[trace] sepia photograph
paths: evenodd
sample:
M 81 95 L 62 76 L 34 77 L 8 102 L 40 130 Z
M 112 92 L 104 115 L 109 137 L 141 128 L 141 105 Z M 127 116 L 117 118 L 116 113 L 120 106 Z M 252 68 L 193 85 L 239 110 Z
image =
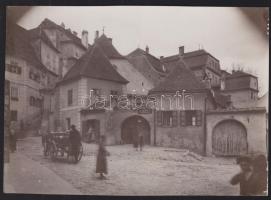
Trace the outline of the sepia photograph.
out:
M 268 152 L 269 128 L 268 124 L 269 72 L 269 7 L 211 7 L 165 6 L 7 6 L 6 11 L 4 55 L 4 128 L 3 193 L 8 194 L 34 194 L 120 196 L 268 196 Z

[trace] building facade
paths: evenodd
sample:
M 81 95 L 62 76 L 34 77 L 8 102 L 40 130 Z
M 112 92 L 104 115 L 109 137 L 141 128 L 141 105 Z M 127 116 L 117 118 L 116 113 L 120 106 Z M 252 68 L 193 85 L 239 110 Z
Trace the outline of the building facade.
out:
M 149 47 L 144 50 L 138 48 L 126 56 L 122 56 L 113 45 L 112 38 L 107 37 L 104 33 L 100 36 L 98 30 L 91 46 L 88 41 L 88 32 L 83 30 L 81 38 L 77 37 L 77 33 L 66 28 L 64 24 L 58 25 L 46 18 L 38 27 L 28 31 L 16 25 L 16 31 L 11 30 L 7 38 L 6 71 L 6 79 L 10 81 L 11 103 L 11 117 L 18 122 L 37 124 L 46 131 L 67 130 L 73 123 L 82 134 L 84 142 L 88 140 L 90 129 L 94 132 L 96 141 L 101 134 L 106 136 L 108 144 L 129 144 L 133 142 L 139 132 L 143 132 L 145 144 L 169 147 L 189 149 L 202 155 L 231 156 L 258 153 L 266 153 L 267 124 L 266 109 L 258 103 L 258 84 L 257 77 L 241 71 L 236 71 L 229 73 L 221 70 L 219 60 L 203 49 L 191 52 L 184 52 L 184 46 L 180 47 L 177 55 L 158 58 L 150 54 Z

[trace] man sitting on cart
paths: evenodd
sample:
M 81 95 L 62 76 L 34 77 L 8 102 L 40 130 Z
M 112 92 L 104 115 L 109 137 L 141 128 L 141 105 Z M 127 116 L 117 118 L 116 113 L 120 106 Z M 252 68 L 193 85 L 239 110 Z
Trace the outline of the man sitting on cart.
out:
M 77 160 L 79 152 L 79 148 L 81 144 L 81 137 L 79 132 L 76 128 L 75 125 L 71 125 L 71 128 L 69 138 L 71 145 L 71 154 L 74 155 L 76 160 Z

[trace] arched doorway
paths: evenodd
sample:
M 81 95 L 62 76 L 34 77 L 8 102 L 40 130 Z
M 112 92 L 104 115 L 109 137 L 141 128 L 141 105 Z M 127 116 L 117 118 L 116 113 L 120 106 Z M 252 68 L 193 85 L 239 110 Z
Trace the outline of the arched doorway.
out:
M 129 117 L 123 121 L 121 128 L 121 138 L 124 144 L 132 144 L 133 142 L 134 137 L 136 137 L 136 136 L 139 131 L 143 132 L 144 138 L 144 143 L 146 144 L 150 144 L 150 126 L 148 121 L 144 118 L 140 116 L 136 115 Z
M 213 130 L 212 141 L 212 148 L 213 154 L 217 155 L 226 156 L 235 156 L 247 154 L 248 149 L 247 136 L 246 130 L 244 126 L 239 122 L 235 120 L 224 120 L 226 121 L 219 122 L 215 127 Z

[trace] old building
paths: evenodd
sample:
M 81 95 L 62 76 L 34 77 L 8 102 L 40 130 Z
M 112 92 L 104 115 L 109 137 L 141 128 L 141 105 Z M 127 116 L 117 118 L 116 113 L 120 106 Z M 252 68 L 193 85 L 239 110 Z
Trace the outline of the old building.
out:
M 100 32 L 96 31 L 96 37 L 94 43 L 96 45 L 100 47 L 109 60 L 110 62 L 121 75 L 126 78 L 129 82 L 127 85 L 127 91 L 125 91 L 125 93 L 130 94 L 147 94 L 149 90 L 153 88 L 154 86 L 153 82 L 147 77 L 146 77 L 136 68 L 130 63 L 128 59 L 120 54 L 113 45 L 112 40 L 112 38 L 108 38 L 104 33 L 99 37 L 99 33 Z
M 139 48 L 130 53 L 126 56 L 129 62 L 142 74 L 149 80 L 151 81 L 153 86 L 157 86 L 162 79 L 166 76 L 168 72 L 164 65 L 161 63 L 159 59 L 152 55 L 151 55 L 149 47 L 147 46 L 145 50 L 145 51 Z
M 6 62 L 5 73 L 5 79 L 10 81 L 10 87 L 11 97 L 10 99 L 11 121 L 16 121 L 17 127 L 24 128 L 25 129 L 38 128 L 41 120 L 41 114 L 44 100 L 42 95 L 40 89 L 52 86 L 52 84 L 57 80 L 57 76 L 54 72 L 49 70 L 38 58 L 32 45 L 32 39 L 28 31 L 18 25 L 11 23 L 7 23 L 6 51 L 5 64 Z
M 33 39 L 33 43 L 39 58 L 46 67 L 57 74 L 63 77 L 68 70 L 69 70 L 71 66 L 75 64 L 76 60 L 82 56 L 86 52 L 89 47 L 88 38 L 88 33 L 85 29 L 82 32 L 81 40 L 77 35 L 77 33 L 68 28 L 66 30 L 64 23 L 59 25 L 50 20 L 46 18 L 47 19 L 43 20 L 39 26 L 28 31 L 31 33 Z
M 258 81 L 257 77 L 253 75 L 240 70 L 239 70 L 234 71 L 233 69 L 232 73 L 228 73 L 224 72 L 223 71 L 222 84 L 221 92 L 226 95 L 230 95 L 233 103 L 233 106 L 239 108 L 250 107 L 255 106 L 255 104 L 258 98 Z
M 93 45 L 89 45 L 88 32 L 83 30 L 81 38 L 77 37 L 77 33 L 66 28 L 64 24 L 59 25 L 46 18 L 38 27 L 28 31 L 16 25 L 7 27 L 6 69 L 5 78 L 10 81 L 11 101 L 11 118 L 19 124 L 31 124 L 36 126 L 33 130 L 43 129 L 47 131 L 66 130 L 73 124 L 80 130 L 84 141 L 87 141 L 90 128 L 94 131 L 97 140 L 101 134 L 106 136 L 108 144 L 131 144 L 139 131 L 143 133 L 145 144 L 189 149 L 203 155 L 232 156 L 262 152 L 266 154 L 267 122 L 266 108 L 263 104 L 265 97 L 258 101 L 258 81 L 256 76 L 240 71 L 235 71 L 231 73 L 221 70 L 219 60 L 203 49 L 190 52 L 184 52 L 184 46 L 180 47 L 177 55 L 166 57 L 157 58 L 150 53 L 149 46 L 144 50 L 138 48 L 126 56 L 121 55 L 113 44 L 112 39 L 96 31 Z
M 179 60 L 183 60 L 186 64 L 194 73 L 196 77 L 200 80 L 204 80 L 209 79 L 211 84 L 211 87 L 215 89 L 220 87 L 221 76 L 220 65 L 219 60 L 209 53 L 203 49 L 198 50 L 190 52 L 184 52 L 184 46 L 180 46 L 182 47 L 179 47 L 179 53 L 176 55 L 171 56 L 167 57 L 161 57 L 161 61 L 165 66 L 168 71 L 172 71 L 174 69 L 175 63 L 179 61 Z
M 57 85 L 58 90 L 60 95 L 59 106 L 56 110 L 59 110 L 62 128 L 68 129 L 71 124 L 74 124 L 80 131 L 82 127 L 93 125 L 98 132 L 104 133 L 104 129 L 100 130 L 100 127 L 104 128 L 103 124 L 107 122 L 103 114 L 95 113 L 96 108 L 90 109 L 93 103 L 89 97 L 94 96 L 98 97 L 105 96 L 107 103 L 109 95 L 122 94 L 122 92 L 126 90 L 126 84 L 129 82 L 117 72 L 111 64 L 109 60 L 98 46 L 89 49 L 86 54 L 82 56 Z M 88 124 L 85 125 L 81 115 L 81 111 L 84 112 L 90 113 L 88 120 Z M 105 109 L 101 108 L 102 112 Z M 87 120 L 85 116 L 85 120 Z
M 215 109 L 217 106 L 211 92 L 204 84 L 199 81 L 193 73 L 186 65 L 183 61 L 179 60 L 175 65 L 175 67 L 170 73 L 165 80 L 161 82 L 158 86 L 151 90 L 150 94 L 156 96 L 158 101 L 158 108 L 155 117 L 155 125 L 156 129 L 155 138 L 155 143 L 160 146 L 165 146 L 181 148 L 186 148 L 199 153 L 203 154 L 205 150 L 206 131 L 205 127 L 206 123 L 206 111 L 209 109 Z

